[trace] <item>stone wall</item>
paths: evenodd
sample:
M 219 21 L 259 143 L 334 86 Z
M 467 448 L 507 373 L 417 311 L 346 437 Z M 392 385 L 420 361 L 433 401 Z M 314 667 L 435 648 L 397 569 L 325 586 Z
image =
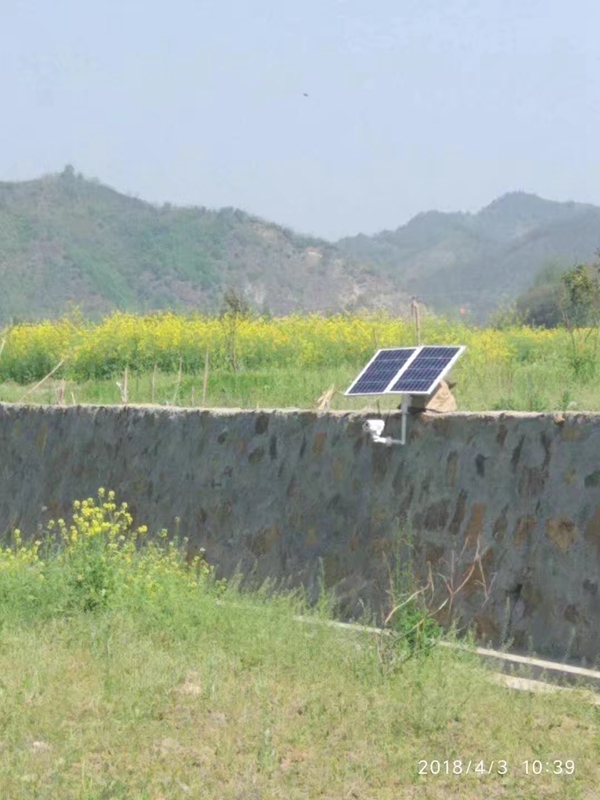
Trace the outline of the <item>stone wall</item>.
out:
M 410 559 L 423 580 L 431 572 L 439 601 L 461 586 L 452 604 L 460 621 L 474 623 L 484 641 L 507 642 L 551 656 L 596 658 L 600 651 L 600 415 L 488 414 L 409 417 L 407 445 L 389 447 L 374 443 L 363 430 L 364 416 L 351 413 L 318 414 L 304 411 L 208 411 L 137 407 L 35 407 L 0 404 L 0 533 L 19 525 L 27 534 L 50 517 L 66 516 L 73 500 L 95 494 L 99 486 L 113 489 L 130 504 L 138 523 L 174 531 L 178 516 L 180 533 L 207 550 L 207 557 L 227 576 L 239 566 L 247 575 L 285 577 L 313 588 L 321 582 L 337 589 L 341 615 L 354 616 L 365 602 L 382 613 L 389 605 L 390 574 Z M 400 417 L 389 418 L 385 435 L 400 436 Z

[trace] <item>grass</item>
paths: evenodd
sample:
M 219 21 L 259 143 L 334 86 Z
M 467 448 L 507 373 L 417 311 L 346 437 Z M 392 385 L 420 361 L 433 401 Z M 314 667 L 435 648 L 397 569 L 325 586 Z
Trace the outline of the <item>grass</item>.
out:
M 287 407 L 314 409 L 320 396 L 333 385 L 337 391 L 331 404 L 332 409 L 362 410 L 393 409 L 399 405 L 401 398 L 347 398 L 343 396 L 360 368 L 348 364 L 331 368 L 272 368 L 263 370 L 213 371 L 209 373 L 205 403 L 202 403 L 203 374 L 152 373 L 128 373 L 128 401 L 131 405 L 152 403 L 190 407 L 214 407 L 261 408 Z M 516 410 L 520 411 L 547 412 L 559 410 L 600 411 L 600 380 L 578 380 L 570 376 L 566 383 L 561 365 L 550 367 L 535 363 L 501 368 L 491 365 L 470 371 L 456 369 L 457 384 L 454 391 L 460 411 Z M 26 403 L 55 404 L 62 385 L 65 404 L 120 404 L 123 398 L 116 381 L 123 382 L 123 375 L 105 380 L 60 381 L 50 378 L 32 392 L 37 382 L 23 385 L 8 380 L 0 384 L 0 402 L 17 402 L 26 395 Z
M 334 369 L 292 369 L 250 370 L 234 373 L 223 371 L 212 373 L 209 378 L 205 403 L 202 402 L 202 375 L 183 375 L 180 381 L 175 373 L 158 373 L 154 381 L 152 372 L 129 376 L 129 404 L 153 403 L 186 407 L 229 408 L 316 408 L 320 397 L 329 387 L 334 386 L 337 392 L 330 407 L 337 410 L 394 409 L 399 405 L 399 398 L 347 398 L 342 395 L 357 374 L 357 368 L 347 366 Z M 489 374 L 463 375 L 464 380 L 454 390 L 459 410 L 478 412 L 494 410 L 543 412 L 572 410 L 579 411 L 600 411 L 600 395 L 597 382 L 570 380 L 566 382 L 559 372 L 532 368 L 519 370 L 507 377 L 490 368 Z M 121 392 L 115 379 L 79 382 L 68 379 L 64 383 L 64 401 L 66 405 L 79 404 L 115 405 L 122 402 Z M 55 405 L 62 382 L 50 379 L 32 393 L 35 383 L 22 385 L 9 381 L 0 384 L 0 402 L 16 403 L 27 393 L 26 403 Z
M 218 607 L 207 597 L 198 599 L 192 612 L 178 614 L 173 624 L 153 622 L 151 613 L 82 615 L 41 625 L 5 626 L 0 657 L 2 702 L 1 719 L 0 784 L 2 796 L 14 800 L 37 798 L 208 798 L 401 798 L 557 797 L 574 800 L 600 784 L 598 710 L 575 699 L 514 694 L 491 684 L 484 669 L 470 657 L 437 649 L 425 659 L 410 660 L 391 675 L 382 675 L 375 646 L 344 632 L 292 624 L 285 606 L 254 608 L 250 597 L 243 608 Z M 507 760 L 507 776 L 418 776 L 420 760 Z M 575 776 L 524 775 L 523 760 L 573 759 Z
M 400 798 L 502 798 L 590 800 L 599 784 L 600 711 L 576 692 L 550 696 L 513 693 L 493 683 L 489 672 L 472 653 L 440 648 L 409 648 L 402 636 L 374 637 L 321 625 L 302 625 L 292 619 L 297 612 L 309 613 L 300 596 L 241 591 L 235 583 L 219 584 L 203 561 L 187 567 L 180 550 L 164 536 L 148 541 L 146 533 L 132 530 L 126 509 L 119 511 L 110 497 L 79 504 L 70 520 L 38 535 L 40 544 L 20 544 L 19 536 L 0 556 L 0 797 L 15 800 L 58 798 L 69 800 L 173 800 L 184 798 L 231 800 L 342 798 L 393 800 Z M 506 761 L 506 775 L 446 775 L 443 761 L 481 762 Z M 573 760 L 574 775 L 525 775 L 524 760 Z M 442 775 L 419 775 L 419 761 L 442 761 Z
M 340 386 L 345 379 L 349 369 L 334 370 L 324 375 L 322 370 L 271 370 L 234 373 L 224 371 L 211 373 L 208 382 L 206 400 L 206 407 L 244 407 L 249 408 L 283 406 L 314 408 L 317 399 L 328 386 L 323 385 L 324 380 L 332 379 L 330 385 L 336 381 Z M 179 405 L 196 407 L 202 405 L 203 376 L 183 375 L 180 382 L 176 374 L 158 373 L 154 382 L 152 372 L 128 376 L 128 402 L 133 403 L 148 403 L 155 402 L 162 405 Z M 121 402 L 121 392 L 115 379 L 82 382 L 65 381 L 65 402 L 72 405 L 74 397 L 77 403 L 108 404 L 117 404 Z M 27 398 L 27 402 L 54 404 L 58 391 L 61 382 L 49 380 Z M 0 383 L 0 400 L 6 402 L 17 402 L 31 387 L 10 382 Z M 117 379 L 122 383 L 122 376 Z

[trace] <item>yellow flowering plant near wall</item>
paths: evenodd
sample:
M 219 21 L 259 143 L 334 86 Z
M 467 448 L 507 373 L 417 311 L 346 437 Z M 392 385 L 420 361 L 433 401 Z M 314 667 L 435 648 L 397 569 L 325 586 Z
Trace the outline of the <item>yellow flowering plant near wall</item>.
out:
M 15 530 L 10 544 L 0 548 L 0 605 L 13 606 L 19 602 L 21 610 L 32 603 L 44 603 L 63 613 L 78 610 L 88 612 L 121 605 L 135 605 L 153 598 L 158 599 L 174 583 L 179 591 L 194 591 L 206 586 L 206 579 L 213 575 L 213 570 L 200 555 L 185 561 L 185 543 L 169 539 L 167 531 L 163 530 L 150 539 L 146 525 L 135 527 L 127 503 L 116 504 L 114 492 L 99 488 L 98 497 L 74 502 L 70 521 L 52 519 L 35 538 L 24 543 L 20 529 Z

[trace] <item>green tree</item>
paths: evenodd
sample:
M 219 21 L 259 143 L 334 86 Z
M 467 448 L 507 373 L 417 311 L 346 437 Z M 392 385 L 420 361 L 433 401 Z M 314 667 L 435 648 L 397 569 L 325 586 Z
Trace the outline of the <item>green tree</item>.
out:
M 221 308 L 220 317 L 226 317 L 243 318 L 251 316 L 251 310 L 250 305 L 241 292 L 231 287 L 224 292 Z
M 561 309 L 561 283 L 564 272 L 564 266 L 558 263 L 550 262 L 543 267 L 537 274 L 530 288 L 523 294 L 518 297 L 515 303 L 515 316 L 520 323 L 536 327 L 552 328 L 557 327 L 564 321 Z
M 230 287 L 225 291 L 222 302 L 220 315 L 222 319 L 227 327 L 228 353 L 230 365 L 234 373 L 237 373 L 239 365 L 237 355 L 237 333 L 239 320 L 251 316 L 251 309 L 249 304 L 240 291 Z
M 600 321 L 600 264 L 596 263 L 590 267 L 584 264 L 579 264 L 564 273 L 561 279 L 562 294 L 561 299 L 561 310 L 564 323 L 568 330 L 584 327 L 597 326 Z
M 563 274 L 561 281 L 561 300 L 560 305 L 563 322 L 570 336 L 572 351 L 572 366 L 578 378 L 592 378 L 596 372 L 598 343 L 600 327 L 600 264 L 597 260 L 593 265 L 579 264 Z M 600 258 L 600 250 L 595 254 Z

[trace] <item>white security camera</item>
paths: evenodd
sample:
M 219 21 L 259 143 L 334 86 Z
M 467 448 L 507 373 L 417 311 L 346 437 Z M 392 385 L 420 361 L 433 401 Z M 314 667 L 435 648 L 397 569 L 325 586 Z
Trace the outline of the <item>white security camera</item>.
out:
M 405 444 L 406 438 L 405 436 L 406 432 L 404 427 L 403 428 L 402 439 L 395 439 L 389 436 L 385 437 L 382 436 L 385 425 L 385 421 L 383 420 L 372 419 L 364 422 L 363 427 L 364 432 L 370 434 L 373 442 L 379 444 L 383 444 L 387 446 L 396 445 L 401 445 Z M 406 415 L 403 415 L 403 427 L 405 424 Z
M 373 437 L 381 437 L 381 435 L 385 426 L 385 420 L 368 420 L 363 424 L 363 429 L 366 433 L 370 433 Z

